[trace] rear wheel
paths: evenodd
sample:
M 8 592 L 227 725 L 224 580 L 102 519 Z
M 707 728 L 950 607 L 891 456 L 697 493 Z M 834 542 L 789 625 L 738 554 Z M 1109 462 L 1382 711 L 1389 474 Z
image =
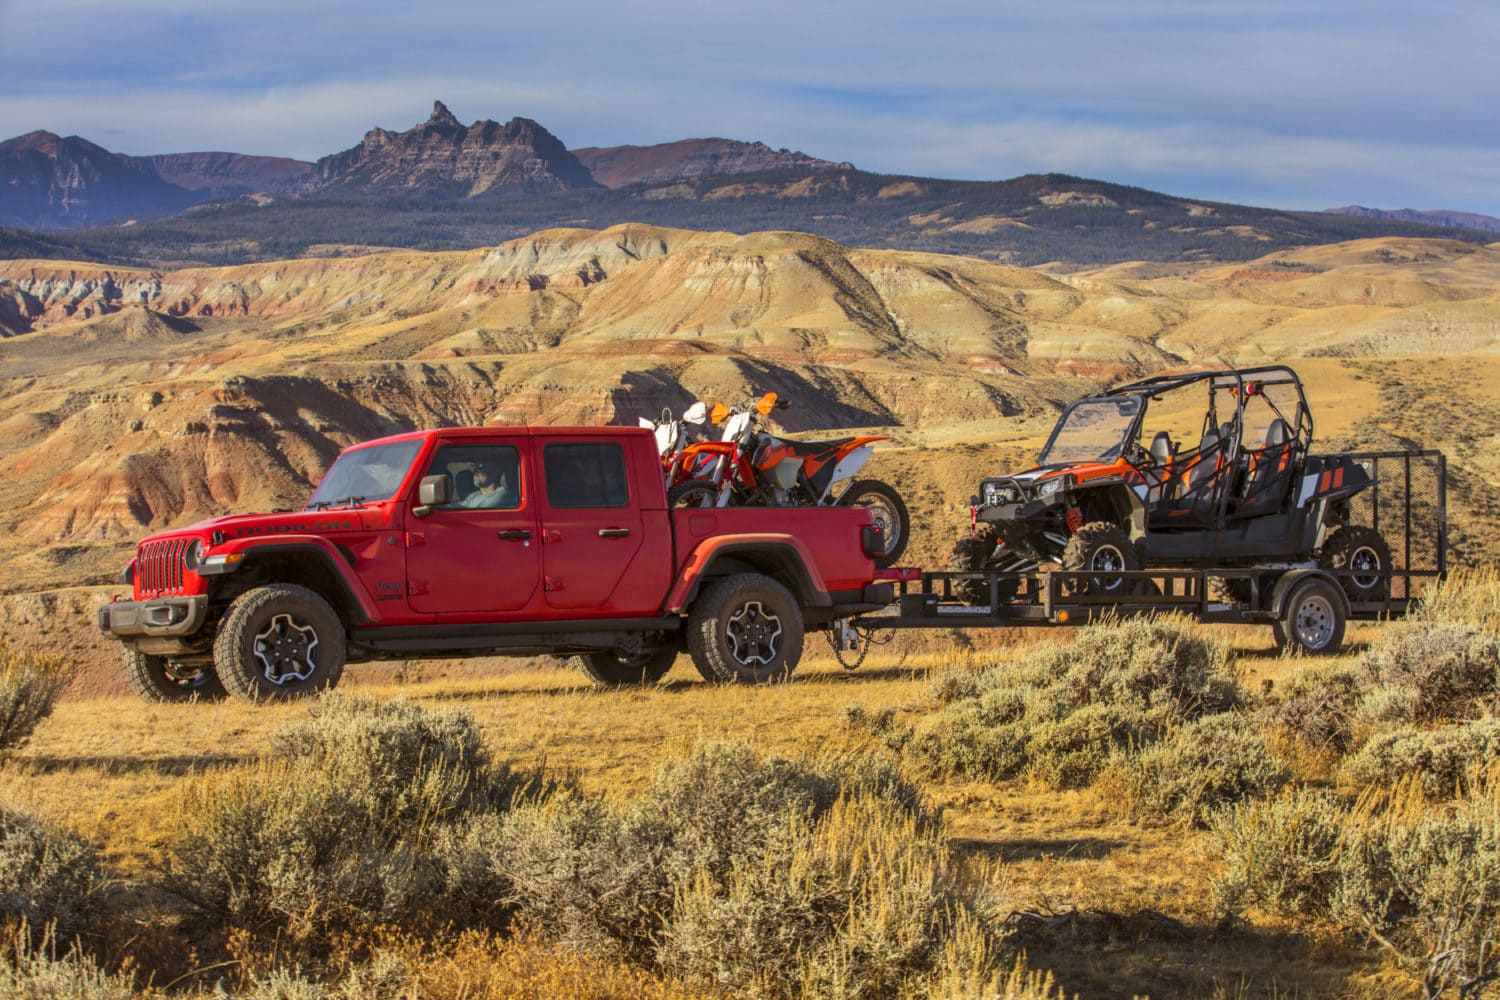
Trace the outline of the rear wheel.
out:
M 1381 535 L 1371 527 L 1352 525 L 1335 531 L 1324 544 L 1319 562 L 1323 568 L 1337 572 L 1349 572 L 1350 576 L 1339 576 L 1339 583 L 1352 602 L 1375 602 L 1387 600 L 1390 590 L 1390 571 L 1392 567 L 1392 557 L 1389 546 Z
M 586 676 L 601 686 L 618 687 L 656 684 L 669 672 L 677 656 L 677 649 L 670 647 L 658 648 L 649 648 L 633 656 L 626 656 L 611 652 L 600 652 L 583 654 L 578 657 L 579 664 Z
M 1068 593 L 1123 596 L 1132 591 L 1124 577 L 1103 574 L 1137 570 L 1141 568 L 1136 548 L 1125 531 L 1117 525 L 1102 521 L 1086 524 L 1079 528 L 1068 542 L 1061 560 L 1061 569 L 1071 572 L 1098 572 L 1102 575 L 1075 579 L 1067 585 Z
M 344 627 L 329 604 L 318 593 L 298 585 L 279 583 L 253 588 L 235 599 L 223 621 L 214 648 L 214 658 L 219 677 L 230 694 L 246 700 L 298 698 L 336 686 L 346 660 Z
M 881 529 L 885 544 L 882 554 L 875 558 L 876 565 L 882 568 L 894 565 L 906 548 L 910 530 L 909 514 L 902 498 L 894 488 L 883 482 L 875 480 L 855 480 L 840 497 L 839 504 L 843 506 L 862 506 L 870 511 L 875 525 Z
M 124 651 L 125 676 L 133 692 L 144 701 L 158 703 L 175 703 L 196 700 L 218 700 L 226 697 L 226 691 L 211 664 L 186 665 L 178 663 L 166 657 L 146 654 L 128 647 Z
M 791 593 L 781 583 L 758 573 L 741 573 L 710 584 L 692 607 L 687 620 L 687 646 L 697 668 L 707 680 L 743 683 L 769 683 L 786 679 L 800 660 L 804 636 L 802 611 Z
M 1312 655 L 1329 655 L 1337 652 L 1341 647 L 1346 625 L 1343 596 L 1325 579 L 1310 579 L 1296 586 L 1283 607 L 1281 618 L 1273 627 L 1273 633 L 1281 648 Z

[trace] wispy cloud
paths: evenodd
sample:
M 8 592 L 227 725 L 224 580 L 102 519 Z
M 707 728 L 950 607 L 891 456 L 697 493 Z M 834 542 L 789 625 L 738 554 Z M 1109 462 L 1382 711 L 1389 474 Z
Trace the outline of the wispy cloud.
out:
M 132 154 L 216 148 L 310 159 L 349 147 L 370 127 L 406 128 L 427 117 L 433 99 L 443 99 L 461 119 L 535 117 L 571 146 L 645 143 L 712 134 L 765 141 L 883 171 L 962 177 L 1004 177 L 1035 170 L 1078 173 L 1206 198 L 1307 208 L 1358 201 L 1390 207 L 1452 207 L 1500 214 L 1492 43 L 1500 34 L 1500 7 L 1485 0 L 1452 0 L 1436 7 L 1386 0 L 1087 0 L 897 3 L 892 0 L 766 0 L 754 5 L 713 5 L 694 0 L 629 3 L 578 0 L 566 6 L 454 0 L 304 3 L 300 0 L 138 0 L 0 0 L 0 138 L 40 127 L 80 135 Z M 89 26 L 59 42 L 57 23 Z

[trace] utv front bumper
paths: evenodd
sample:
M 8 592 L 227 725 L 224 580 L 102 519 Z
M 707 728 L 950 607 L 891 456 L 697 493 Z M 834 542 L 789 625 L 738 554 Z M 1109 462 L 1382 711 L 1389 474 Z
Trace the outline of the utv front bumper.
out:
M 106 636 L 127 641 L 139 638 L 172 639 L 193 635 L 203 626 L 208 607 L 208 598 L 205 594 L 156 598 L 140 601 L 118 601 L 104 605 L 98 610 L 98 627 Z

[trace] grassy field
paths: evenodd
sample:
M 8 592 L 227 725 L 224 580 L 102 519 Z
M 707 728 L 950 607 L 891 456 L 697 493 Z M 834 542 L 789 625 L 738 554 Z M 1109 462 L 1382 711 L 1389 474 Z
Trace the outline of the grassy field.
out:
M 1364 938 L 1328 920 L 1246 908 L 1231 919 L 1213 890 L 1226 868 L 1222 833 L 1133 808 L 1108 781 L 1061 790 L 1031 776 L 997 781 L 982 774 L 926 773 L 905 761 L 931 807 L 942 810 L 941 838 L 969 879 L 983 882 L 984 918 L 1010 955 L 1022 949 L 1031 968 L 1052 971 L 1060 990 L 1083 996 L 1418 996 L 1415 980 Z M 980 647 L 883 647 L 856 672 L 843 671 L 816 640 L 791 683 L 756 689 L 705 685 L 684 657 L 657 688 L 624 691 L 598 690 L 570 668 L 512 671 L 488 677 L 349 672 L 343 691 L 385 701 L 398 696 L 435 713 L 457 708 L 469 714 L 486 750 L 500 763 L 572 774 L 585 794 L 624 804 L 646 792 L 665 762 L 687 758 L 698 747 L 734 741 L 759 754 L 794 758 L 903 760 L 884 733 L 935 712 L 934 677 L 971 676 L 1026 660 L 1055 635 L 1032 632 L 980 636 Z M 13 810 L 56 823 L 96 845 L 114 888 L 103 899 L 137 927 L 133 934 L 106 933 L 99 961 L 194 990 L 208 990 L 219 975 L 269 968 L 282 953 L 276 934 L 253 926 L 214 925 L 162 888 L 162 863 L 180 850 L 185 791 L 221 768 L 253 773 L 278 744 L 277 733 L 317 712 L 309 704 L 145 706 L 128 699 L 65 700 L 0 771 L 0 798 Z M 722 989 L 691 977 L 681 982 L 612 958 L 597 968 L 546 943 L 473 944 L 466 971 L 442 973 L 428 958 L 422 995 L 521 996 L 581 976 L 605 994 L 717 995 Z M 1276 654 L 1265 628 L 1192 628 L 1226 646 L 1241 689 L 1259 698 L 1315 663 Z M 1337 785 L 1332 757 L 1281 748 L 1280 755 L 1309 787 Z M 1352 671 L 1393 626 L 1353 626 L 1345 653 L 1316 667 Z M 320 975 L 336 979 L 356 956 L 367 956 L 385 928 L 326 951 Z M 1468 599 L 1463 615 L 1492 621 L 1496 587 Z M 500 984 L 484 978 L 504 963 L 531 969 Z M 445 932 L 422 932 L 450 957 L 463 949 Z M 411 956 L 423 948 L 400 936 L 381 940 Z

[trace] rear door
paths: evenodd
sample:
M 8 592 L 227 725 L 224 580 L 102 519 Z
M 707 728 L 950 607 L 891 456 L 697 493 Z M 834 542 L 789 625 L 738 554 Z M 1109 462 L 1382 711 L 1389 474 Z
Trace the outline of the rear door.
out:
M 537 498 L 526 458 L 532 441 L 525 435 L 498 436 L 492 439 L 469 438 L 440 445 L 422 475 L 446 475 L 450 481 L 453 500 L 420 519 L 408 512 L 407 539 L 407 599 L 414 612 L 446 614 L 519 611 L 528 605 L 540 587 L 541 564 Z
M 542 480 L 542 568 L 546 605 L 561 610 L 596 609 L 610 614 L 633 611 L 628 594 L 615 595 L 622 589 L 630 565 L 642 547 L 643 527 L 638 498 L 633 495 L 625 444 L 620 440 L 576 438 L 539 439 Z

